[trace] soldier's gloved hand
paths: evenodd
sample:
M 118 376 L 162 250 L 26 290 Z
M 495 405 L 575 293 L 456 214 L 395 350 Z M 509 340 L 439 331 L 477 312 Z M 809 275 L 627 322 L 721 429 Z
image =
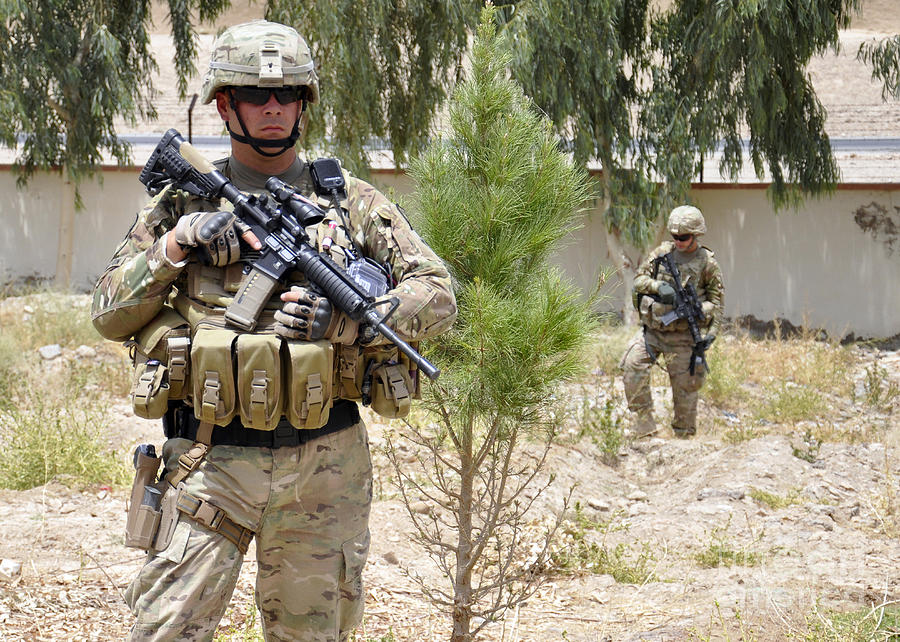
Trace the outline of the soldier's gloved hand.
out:
M 248 235 L 256 239 L 248 226 L 237 218 L 232 212 L 219 211 L 215 212 L 198 212 L 181 216 L 174 229 L 176 242 L 184 249 L 191 247 L 198 247 L 206 254 L 211 265 L 222 266 L 235 262 L 240 258 L 239 236 L 243 236 L 256 247 L 248 237 Z
M 671 285 L 662 281 L 658 287 L 657 293 L 662 303 L 671 304 L 675 302 L 675 290 Z
M 281 310 L 275 312 L 275 333 L 285 338 L 312 341 L 328 339 L 335 343 L 352 344 L 357 338 L 359 325 L 345 314 L 335 309 L 327 298 L 301 286 L 292 286 L 291 290 L 282 294 L 281 299 L 285 302 Z

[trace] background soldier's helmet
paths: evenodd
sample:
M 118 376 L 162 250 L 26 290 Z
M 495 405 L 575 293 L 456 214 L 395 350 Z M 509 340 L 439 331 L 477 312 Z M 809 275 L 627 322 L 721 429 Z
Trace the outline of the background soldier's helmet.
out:
M 292 28 L 276 23 L 260 20 L 232 26 L 220 34 L 215 40 L 208 70 L 204 78 L 201 93 L 203 103 L 210 103 L 219 89 L 229 86 L 254 86 L 265 87 L 304 86 L 308 88 L 307 100 L 310 104 L 318 102 L 319 92 L 317 78 L 310 50 L 304 39 Z
M 684 205 L 673 209 L 668 219 L 667 229 L 672 234 L 685 235 L 683 234 L 701 235 L 705 234 L 707 230 L 704 218 L 701 212 L 696 206 Z

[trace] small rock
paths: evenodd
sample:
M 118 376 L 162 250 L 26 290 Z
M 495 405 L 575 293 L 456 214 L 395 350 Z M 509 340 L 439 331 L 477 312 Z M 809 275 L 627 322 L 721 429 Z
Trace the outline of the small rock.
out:
M 20 561 L 9 559 L 3 559 L 0 563 L 0 579 L 6 579 L 8 580 L 13 579 L 18 576 L 21 572 L 22 563 Z
M 85 345 L 80 345 L 75 351 L 76 356 L 84 359 L 95 358 L 97 354 L 96 350 L 93 347 Z
M 648 501 L 649 497 L 647 493 L 641 490 L 635 490 L 630 493 L 626 496 L 628 500 L 635 501 Z
M 60 344 L 51 344 L 39 348 L 39 353 L 41 357 L 45 360 L 50 360 L 54 359 L 58 357 L 62 354 L 62 350 Z
M 597 499 L 587 499 L 587 505 L 591 508 L 598 511 L 609 511 L 611 507 L 609 503 L 603 500 Z
M 383 559 L 390 564 L 395 565 L 399 565 L 399 559 L 395 553 L 391 551 L 386 552 L 388 553 L 383 554 Z

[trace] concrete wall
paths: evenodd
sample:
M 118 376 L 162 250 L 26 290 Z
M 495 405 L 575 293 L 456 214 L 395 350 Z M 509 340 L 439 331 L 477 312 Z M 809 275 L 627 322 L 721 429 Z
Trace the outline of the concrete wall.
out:
M 762 186 L 700 186 L 695 186 L 692 197 L 704 213 L 709 230 L 702 243 L 713 249 L 723 271 L 726 288 L 726 314 L 732 318 L 750 314 L 763 322 L 778 318 L 827 330 L 834 337 L 852 332 L 858 337 L 890 337 L 900 333 L 900 185 L 880 186 L 844 186 L 828 199 L 811 201 L 799 210 L 774 213 Z M 598 211 L 589 212 L 584 227 L 557 258 L 566 273 L 586 291 L 597 288 L 598 264 L 611 264 L 603 222 Z M 622 302 L 624 289 L 616 278 L 600 291 L 609 298 L 599 305 L 608 309 Z
M 890 337 L 900 332 L 900 185 L 841 188 L 828 200 L 808 202 L 800 211 L 774 214 L 761 187 L 698 186 L 692 195 L 705 214 L 710 231 L 704 242 L 715 251 L 726 280 L 726 311 L 729 316 L 753 315 L 764 322 L 780 316 L 794 323 L 824 328 L 836 335 L 852 332 L 861 337 Z M 57 175 L 38 175 L 24 192 L 16 189 L 15 178 L 7 167 L 0 170 L 0 283 L 29 276 L 53 279 L 55 274 L 63 184 Z M 112 169 L 105 171 L 102 185 L 95 181 L 81 186 L 85 209 L 75 215 L 72 287 L 83 291 L 90 287 L 135 219 L 146 198 L 136 169 Z M 574 282 L 587 291 L 595 289 L 601 264 L 610 264 L 600 212 L 592 211 L 585 217 L 585 225 L 555 258 Z M 388 172 L 376 174 L 374 181 L 380 188 L 404 193 L 410 188 L 407 177 Z M 622 284 L 614 279 L 602 288 L 617 303 L 623 296 Z

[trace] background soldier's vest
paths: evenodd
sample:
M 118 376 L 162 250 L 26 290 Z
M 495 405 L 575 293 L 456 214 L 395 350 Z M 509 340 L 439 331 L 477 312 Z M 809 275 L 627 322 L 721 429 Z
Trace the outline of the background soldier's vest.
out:
M 681 278 L 682 286 L 693 285 L 701 302 L 706 302 L 706 292 L 702 277 L 712 251 L 704 246 L 700 246 L 686 261 L 687 256 L 678 252 L 673 253 Z M 657 301 L 651 296 L 645 295 L 638 298 L 638 309 L 642 323 L 649 328 L 667 332 L 671 331 L 688 332 L 689 328 L 686 320 L 678 319 L 667 326 L 662 323 L 661 318 L 673 309 L 672 305 Z M 673 284 L 675 280 L 664 266 L 657 262 L 654 268 L 654 278 Z M 674 249 L 674 243 L 666 242 L 656 252 L 658 258 Z
M 132 338 L 135 372 L 132 396 L 135 414 L 148 418 L 162 417 L 170 402 L 182 400 L 193 407 L 197 419 L 224 426 L 237 416 L 245 427 L 272 431 L 284 416 L 298 429 L 316 429 L 326 424 L 333 401 L 339 398 L 362 401 L 384 417 L 406 416 L 412 398 L 418 396 L 418 377 L 413 364 L 392 345 L 366 347 L 282 339 L 274 333 L 274 312 L 282 306 L 280 295 L 286 287 L 274 293 L 251 334 L 225 323 L 224 312 L 238 290 L 246 263 L 242 261 L 222 268 L 204 265 L 191 258 L 159 315 Z M 328 202 L 319 202 L 330 213 L 323 222 L 307 229 L 311 244 L 321 252 L 325 238 L 330 238 L 326 251 L 337 264 L 345 268 L 354 244 Z M 187 199 L 180 215 L 202 210 L 233 209 L 227 201 L 216 204 L 200 199 Z M 305 285 L 305 276 L 297 271 L 288 279 L 292 283 Z

